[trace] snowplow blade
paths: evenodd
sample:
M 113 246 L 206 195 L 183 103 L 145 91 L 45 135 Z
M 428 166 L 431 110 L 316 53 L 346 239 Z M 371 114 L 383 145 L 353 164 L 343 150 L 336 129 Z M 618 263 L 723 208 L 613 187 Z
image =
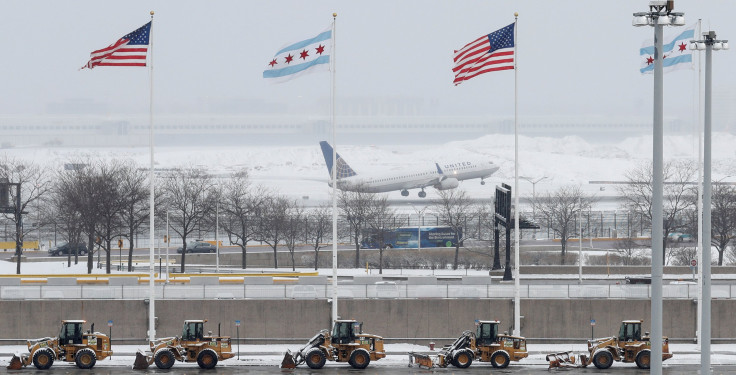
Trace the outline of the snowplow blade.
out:
M 21 357 L 17 354 L 14 354 L 7 367 L 5 368 L 12 370 L 19 370 L 23 368 L 23 361 Z
M 572 352 L 560 352 L 546 355 L 546 359 L 549 363 L 549 368 L 566 367 L 583 367 L 580 365 L 575 363 L 575 358 Z M 582 359 L 580 362 L 584 362 Z
M 152 358 L 147 356 L 140 350 L 139 349 L 136 353 L 136 357 L 135 361 L 133 365 L 133 369 L 138 370 L 147 369 L 150 365 L 152 362 Z
M 289 349 L 285 353 L 284 357 L 281 364 L 281 368 L 286 368 L 291 369 L 296 368 L 296 364 L 292 353 Z
M 409 367 L 413 367 L 414 364 L 418 365 L 420 368 L 423 367 L 430 369 L 434 366 L 434 364 L 430 356 L 425 354 L 413 352 L 409 352 Z

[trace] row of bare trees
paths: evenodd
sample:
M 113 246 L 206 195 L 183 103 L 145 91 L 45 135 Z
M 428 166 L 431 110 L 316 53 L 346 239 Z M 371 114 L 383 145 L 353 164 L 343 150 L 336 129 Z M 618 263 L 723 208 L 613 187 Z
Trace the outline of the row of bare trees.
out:
M 239 171 L 225 178 L 215 177 L 202 168 L 182 167 L 158 173 L 155 198 L 157 223 L 168 221 L 170 229 L 181 239 L 183 249 L 180 271 L 186 271 L 186 244 L 202 231 L 213 233 L 217 224 L 226 235 L 228 244 L 241 247 L 241 268 L 247 268 L 247 247 L 255 242 L 267 244 L 273 250 L 273 267 L 279 268 L 279 247 L 288 250 L 293 269 L 297 247 L 306 244 L 314 251 L 314 267 L 318 267 L 319 250 L 333 240 L 331 206 L 306 209 L 296 201 L 251 182 L 246 171 Z M 16 239 L 19 254 L 23 238 L 32 228 L 21 225 L 21 212 L 37 211 L 41 224 L 54 222 L 70 244 L 87 243 L 87 270 L 92 272 L 94 248 L 105 253 L 106 272 L 110 272 L 112 245 L 120 238 L 128 239 L 128 271 L 132 270 L 132 260 L 136 235 L 148 230 L 149 200 L 148 172 L 127 160 L 80 160 L 67 164 L 73 167 L 52 174 L 32 163 L 7 159 L 0 161 L 0 182 L 21 183 L 21 208 L 3 213 L 5 219 L 17 224 Z M 361 238 L 367 230 L 380 235 L 395 225 L 397 215 L 385 196 L 362 191 L 338 192 L 339 223 L 338 239 L 348 239 L 355 247 L 354 267 L 361 267 Z M 461 189 L 439 191 L 437 199 L 429 200 L 423 210 L 435 215 L 438 224 L 452 227 L 460 239 L 455 248 L 453 267 L 457 269 L 461 241 L 481 238 L 481 232 L 492 232 L 493 206 L 475 202 Z M 697 190 L 689 181 L 695 170 L 691 163 L 671 162 L 665 166 L 665 247 L 667 235 L 677 230 L 695 234 Z M 579 186 L 565 186 L 539 197 L 534 203 L 536 210 L 561 240 L 561 263 L 565 263 L 568 239 L 577 234 L 576 218 L 596 202 L 595 197 L 585 194 Z M 713 244 L 720 253 L 719 264 L 723 263 L 724 253 L 736 234 L 736 192 L 732 186 L 716 184 L 713 193 Z M 624 207 L 651 224 L 651 166 L 643 165 L 629 171 L 626 176 L 628 182 L 619 188 Z M 383 267 L 383 248 L 379 252 L 379 269 Z M 15 189 L 10 189 L 11 202 L 16 202 Z M 468 222 L 478 222 L 477 226 L 468 227 Z M 67 262 L 71 264 L 73 255 L 69 254 Z M 73 254 L 74 262 L 78 262 L 78 254 Z M 19 274 L 21 256 L 17 258 Z

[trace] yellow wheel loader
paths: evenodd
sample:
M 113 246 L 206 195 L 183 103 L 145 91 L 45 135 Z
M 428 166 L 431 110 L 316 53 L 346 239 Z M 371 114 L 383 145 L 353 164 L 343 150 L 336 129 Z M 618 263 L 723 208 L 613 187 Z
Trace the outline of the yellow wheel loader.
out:
M 409 366 L 417 365 L 425 368 L 440 367 L 446 367 L 451 364 L 459 368 L 468 368 L 474 361 L 489 362 L 496 368 L 506 368 L 513 361 L 518 361 L 528 356 L 525 338 L 506 334 L 498 334 L 500 321 L 484 321 L 476 320 L 476 332 L 466 331 L 450 345 L 443 347 L 435 358 L 425 354 L 412 352 L 409 353 Z
M 20 369 L 32 363 L 39 370 L 49 369 L 56 360 L 75 363 L 81 369 L 92 369 L 98 360 L 102 360 L 112 355 L 109 336 L 94 331 L 94 323 L 89 331 L 84 332 L 83 326 L 87 321 L 81 320 L 64 320 L 58 337 L 49 337 L 27 341 L 29 353 L 25 354 L 15 353 L 6 369 Z
M 355 369 L 365 369 L 371 361 L 377 360 L 385 357 L 383 337 L 362 333 L 362 323 L 354 320 L 336 320 L 332 331 L 322 330 L 309 340 L 307 344 L 294 353 L 287 351 L 281 364 L 281 368 L 293 368 L 304 363 L 313 369 L 320 369 L 325 365 L 326 361 L 347 362 Z
M 213 336 L 210 331 L 205 337 L 203 327 L 206 320 L 185 320 L 181 337 L 171 337 L 153 340 L 149 344 L 152 355 L 148 356 L 139 350 L 136 354 L 136 358 L 133 369 L 146 369 L 154 362 L 159 369 L 168 369 L 172 367 L 175 361 L 188 362 L 196 362 L 203 369 L 213 369 L 219 361 L 236 356 L 232 351 L 230 336 Z
M 549 354 L 545 357 L 549 362 L 549 367 L 586 367 L 592 363 L 599 369 L 607 369 L 616 361 L 627 363 L 634 362 L 641 369 L 650 369 L 651 347 L 649 332 L 642 334 L 641 327 L 643 320 L 625 320 L 621 324 L 618 336 L 588 340 L 588 355 L 581 354 L 577 363 L 571 352 L 566 352 Z M 669 352 L 668 338 L 663 336 L 662 361 L 672 358 L 673 354 Z

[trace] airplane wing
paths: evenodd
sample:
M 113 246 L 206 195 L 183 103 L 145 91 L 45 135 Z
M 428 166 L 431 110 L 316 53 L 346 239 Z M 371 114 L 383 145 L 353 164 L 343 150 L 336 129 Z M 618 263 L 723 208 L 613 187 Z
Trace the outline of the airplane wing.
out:
M 436 177 L 432 177 L 434 178 L 429 178 L 422 181 L 415 182 L 415 183 L 410 186 L 405 186 L 406 189 L 424 188 L 433 186 L 439 182 L 440 178 Z
M 412 188 L 424 188 L 436 185 L 443 180 L 447 176 L 444 176 L 443 172 L 438 163 L 435 163 L 438 172 L 438 176 L 433 176 L 422 181 L 417 182 L 417 183 L 410 187 L 406 187 L 407 189 Z

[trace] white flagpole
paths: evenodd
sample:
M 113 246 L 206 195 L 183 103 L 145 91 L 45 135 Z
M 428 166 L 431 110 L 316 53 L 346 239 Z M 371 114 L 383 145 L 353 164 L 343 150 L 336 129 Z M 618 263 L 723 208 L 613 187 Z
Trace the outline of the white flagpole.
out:
M 520 267 L 519 244 L 520 240 L 519 221 L 519 189 L 518 140 L 518 87 L 517 83 L 518 71 L 518 12 L 514 13 L 515 18 L 514 29 L 514 72 L 515 76 L 514 89 L 514 96 L 515 114 L 514 118 L 515 132 L 515 168 L 514 205 L 514 239 L 515 243 L 514 262 L 514 335 L 520 336 Z
M 154 142 L 153 119 L 153 52 L 152 23 L 154 11 L 151 11 L 151 27 L 149 31 L 150 81 L 149 133 L 150 155 L 150 170 L 149 181 L 150 185 L 149 196 L 149 293 L 149 327 L 148 334 L 150 342 L 154 340 L 156 336 L 155 327 L 155 284 L 154 273 L 155 269 L 154 252 L 154 224 L 155 226 L 154 212 L 155 208 L 154 203 L 154 188 L 155 184 L 154 175 Z
M 702 54 L 698 52 L 698 120 L 697 124 L 698 134 L 698 199 L 697 203 L 698 215 L 698 239 L 702 238 L 703 231 L 703 147 L 704 117 L 702 111 Z M 703 250 L 702 241 L 697 241 L 696 248 L 698 273 L 697 290 L 697 317 L 696 338 L 699 349 L 702 351 L 701 332 L 702 334 L 702 313 L 701 309 L 703 302 L 703 277 L 702 272 Z M 698 21 L 697 35 L 701 37 L 701 18 Z
M 337 13 L 333 13 L 332 42 L 332 47 L 330 59 L 332 66 L 331 109 L 332 137 L 333 150 L 332 161 L 332 206 L 333 216 L 332 220 L 333 224 L 332 239 L 333 246 L 332 257 L 332 290 L 332 312 L 331 316 L 333 322 L 337 320 L 338 316 L 338 294 L 337 290 L 338 286 L 337 265 L 337 201 L 336 178 L 336 171 L 337 167 L 336 158 L 336 150 L 337 146 L 336 141 L 335 101 L 336 91 L 335 78 L 336 58 L 336 19 Z

